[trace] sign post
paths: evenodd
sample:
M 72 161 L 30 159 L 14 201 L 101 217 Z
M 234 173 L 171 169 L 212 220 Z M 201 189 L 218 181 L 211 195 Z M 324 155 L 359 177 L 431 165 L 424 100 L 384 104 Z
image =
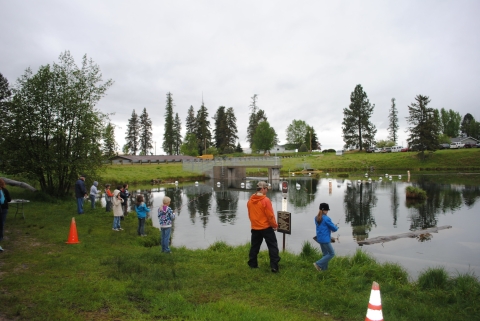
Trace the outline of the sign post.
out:
M 285 251 L 285 234 L 291 234 L 291 213 L 287 211 L 287 207 L 288 183 L 287 181 L 283 181 L 282 184 L 282 211 L 278 211 L 277 213 L 277 217 L 278 227 L 277 231 L 283 233 L 283 251 Z

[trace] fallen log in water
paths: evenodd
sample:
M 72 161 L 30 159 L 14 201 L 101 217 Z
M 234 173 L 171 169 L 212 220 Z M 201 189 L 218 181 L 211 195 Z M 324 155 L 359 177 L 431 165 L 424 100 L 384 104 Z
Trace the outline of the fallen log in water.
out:
M 440 230 L 452 228 L 452 226 L 448 225 L 444 226 L 428 228 L 423 230 L 418 230 L 411 232 L 405 233 L 389 236 L 379 236 L 374 238 L 363 240 L 357 241 L 357 242 L 360 246 L 364 245 L 368 245 L 380 243 L 383 243 L 395 240 L 401 238 L 414 238 L 420 235 L 433 232 L 436 233 Z

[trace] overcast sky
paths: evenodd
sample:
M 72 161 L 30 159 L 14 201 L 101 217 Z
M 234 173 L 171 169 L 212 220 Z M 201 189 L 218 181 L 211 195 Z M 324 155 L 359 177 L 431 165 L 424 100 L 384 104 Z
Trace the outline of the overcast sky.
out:
M 35 73 L 39 66 L 57 62 L 61 52 L 69 50 L 79 66 L 84 53 L 101 67 L 104 79 L 111 79 L 115 82 L 97 107 L 106 113 L 116 113 L 110 118 L 116 126 L 116 141 L 122 147 L 125 143 L 126 124 L 134 109 L 139 115 L 145 107 L 153 123 L 153 133 L 157 154 L 162 154 L 166 94 L 171 91 L 175 103 L 174 112 L 179 114 L 184 127 L 188 108 L 192 105 L 196 113 L 203 100 L 212 118 L 219 106 L 234 107 L 242 147 L 247 147 L 246 135 L 251 97 L 258 94 L 258 107 L 265 111 L 269 122 L 276 131 L 282 144 L 286 142 L 285 130 L 293 119 L 302 120 L 314 127 L 323 148 L 342 149 L 343 143 L 341 126 L 344 108 L 348 107 L 351 92 L 361 83 L 375 109 L 371 120 L 378 129 L 376 140 L 387 139 L 388 115 L 392 98 L 396 98 L 400 128 L 398 144 L 406 146 L 408 106 L 418 94 L 430 96 L 430 107 L 452 109 L 463 115 L 470 113 L 479 121 L 480 115 L 477 99 L 480 88 L 480 0 L 351 1 L 244 1 L 106 1 L 0 0 L 0 71 L 12 86 L 29 66 Z

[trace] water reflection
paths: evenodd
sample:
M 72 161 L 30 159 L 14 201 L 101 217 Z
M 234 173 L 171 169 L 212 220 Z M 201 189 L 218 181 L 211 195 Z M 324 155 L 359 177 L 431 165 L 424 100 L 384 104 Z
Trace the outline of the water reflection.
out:
M 367 238 L 373 226 L 376 226 L 375 218 L 372 212 L 372 208 L 376 206 L 377 202 L 377 198 L 375 194 L 377 183 L 373 182 L 366 183 L 357 181 L 356 183 L 348 183 L 344 195 L 345 222 L 349 223 L 352 227 L 352 234 L 354 239 L 359 240 L 363 240 Z
M 292 213 L 292 235 L 287 235 L 286 244 L 288 251 L 299 253 L 304 243 L 309 241 L 314 232 L 313 217 L 317 214 L 319 202 L 328 202 L 332 210 L 329 214 L 334 222 L 339 224 L 343 236 L 341 243 L 335 243 L 335 249 L 339 255 L 351 254 L 358 248 L 357 241 L 383 236 L 389 236 L 440 226 L 451 225 L 453 229 L 443 230 L 436 234 L 425 233 L 417 235 L 415 239 L 397 240 L 383 244 L 362 247 L 378 258 L 402 262 L 407 261 L 409 267 L 421 269 L 429 266 L 452 264 L 452 268 L 462 272 L 472 269 L 480 273 L 480 237 L 476 229 L 480 221 L 479 211 L 480 187 L 477 185 L 469 186 L 458 184 L 437 184 L 435 176 L 420 177 L 411 183 L 396 179 L 351 181 L 347 179 L 315 179 L 299 176 L 289 180 L 288 211 Z M 171 206 L 178 215 L 172 230 L 172 246 L 185 246 L 189 248 L 206 248 L 216 241 L 223 241 L 232 245 L 241 245 L 249 242 L 250 230 L 246 204 L 254 189 L 258 180 L 249 180 L 240 188 L 230 188 L 212 181 L 203 182 L 199 185 L 173 186 L 132 192 L 129 208 L 134 213 L 134 200 L 137 193 L 142 193 L 148 206 L 152 209 L 153 225 L 158 227 L 156 214 L 164 195 L 169 196 L 172 200 Z M 405 188 L 411 185 L 422 188 L 427 192 L 427 199 L 423 201 L 406 200 Z M 281 211 L 282 195 L 278 184 L 271 184 L 275 187 L 266 194 L 272 201 L 275 211 Z M 451 263 L 445 263 L 445 248 L 454 256 Z

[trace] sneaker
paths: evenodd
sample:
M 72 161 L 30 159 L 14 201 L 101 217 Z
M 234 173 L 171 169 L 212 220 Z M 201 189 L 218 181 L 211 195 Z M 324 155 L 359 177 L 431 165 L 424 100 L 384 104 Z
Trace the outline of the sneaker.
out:
M 148 236 L 145 234 L 140 235 L 143 237 L 144 237 Z
M 316 263 L 313 263 L 314 267 L 319 271 L 323 271 L 322 270 Z
M 113 231 L 118 231 L 118 229 L 112 228 Z
M 0 245 L 0 252 L 3 252 L 4 251 L 2 247 Z
M 278 269 L 274 268 L 273 269 L 272 267 L 271 272 L 276 273 L 278 272 Z
M 119 231 L 123 230 L 123 228 L 118 228 Z

